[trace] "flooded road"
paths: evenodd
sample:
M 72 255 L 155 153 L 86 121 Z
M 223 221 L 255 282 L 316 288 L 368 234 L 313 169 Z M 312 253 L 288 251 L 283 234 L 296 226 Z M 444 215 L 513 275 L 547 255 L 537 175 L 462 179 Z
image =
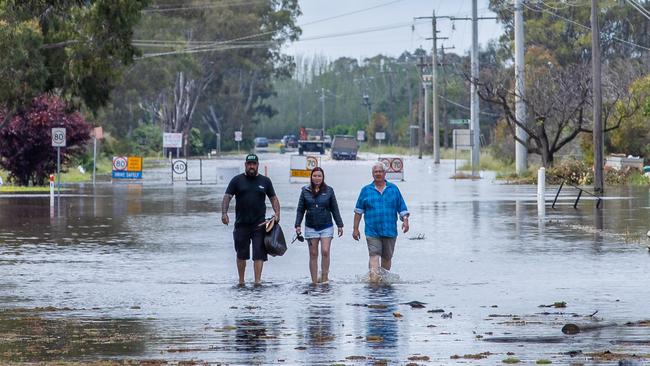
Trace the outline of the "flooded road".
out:
M 411 213 L 411 232 L 398 238 L 392 272 L 400 277 L 390 286 L 369 286 L 361 280 L 368 270 L 365 237 L 358 243 L 351 238 L 353 208 L 360 188 L 371 181 L 370 168 L 376 157 L 367 156 L 365 161 L 339 162 L 322 159 L 326 182 L 334 187 L 346 228 L 344 236 L 333 240 L 329 286 L 309 287 L 308 246 L 296 241 L 283 257 L 271 258 L 264 268 L 263 287 L 237 288 L 231 227 L 220 224 L 220 204 L 226 184 L 216 184 L 217 168 L 243 166 L 242 158 L 204 161 L 205 184 L 170 184 L 169 167 L 146 171 L 143 184 L 108 184 L 72 187 L 52 210 L 47 196 L 0 196 L 0 340 L 0 363 L 60 360 L 82 362 L 113 359 L 220 362 L 234 365 L 267 364 L 461 364 L 494 365 L 506 360 L 532 364 L 549 359 L 553 364 L 617 365 L 619 358 L 650 354 L 650 329 L 645 322 L 629 326 L 622 324 L 648 319 L 648 255 L 646 233 L 650 227 L 650 192 L 640 187 L 609 188 L 602 211 L 595 208 L 595 201 L 583 197 L 577 210 L 571 206 L 578 192 L 566 187 L 558 207 L 550 208 L 556 187 L 548 187 L 545 213 L 538 210 L 535 186 L 499 185 L 488 172 L 481 181 L 451 180 L 453 160 L 434 167 L 429 159 L 405 158 L 405 182 L 397 182 Z M 289 183 L 289 155 L 261 154 L 260 171 L 268 170 L 282 206 L 282 227 L 290 240 L 301 183 Z M 560 330 L 565 323 L 593 323 L 597 319 L 622 325 L 566 336 Z M 425 308 L 411 308 L 409 301 L 425 302 Z M 246 280 L 253 281 L 249 263 Z

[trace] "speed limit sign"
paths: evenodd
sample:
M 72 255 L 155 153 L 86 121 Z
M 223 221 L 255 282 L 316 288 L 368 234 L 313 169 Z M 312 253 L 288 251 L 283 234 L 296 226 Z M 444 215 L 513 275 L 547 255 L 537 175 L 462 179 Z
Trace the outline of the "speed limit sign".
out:
M 306 160 L 306 169 L 308 170 L 312 170 L 316 167 L 318 166 L 318 162 L 317 158 L 312 156 L 308 156 Z
M 126 170 L 128 165 L 128 161 L 127 157 L 121 156 L 117 156 L 113 157 L 113 170 L 116 171 L 124 171 Z
M 51 132 L 52 144 L 53 147 L 66 147 L 66 129 L 64 128 L 52 128 Z

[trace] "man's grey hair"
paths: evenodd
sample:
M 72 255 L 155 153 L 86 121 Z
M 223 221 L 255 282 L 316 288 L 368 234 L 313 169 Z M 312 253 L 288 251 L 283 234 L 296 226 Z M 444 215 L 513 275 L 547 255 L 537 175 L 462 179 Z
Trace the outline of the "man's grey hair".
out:
M 375 162 L 372 167 L 372 171 L 376 170 L 374 169 L 377 168 L 382 168 L 380 169 L 384 172 L 386 172 L 386 167 L 384 163 L 380 162 Z

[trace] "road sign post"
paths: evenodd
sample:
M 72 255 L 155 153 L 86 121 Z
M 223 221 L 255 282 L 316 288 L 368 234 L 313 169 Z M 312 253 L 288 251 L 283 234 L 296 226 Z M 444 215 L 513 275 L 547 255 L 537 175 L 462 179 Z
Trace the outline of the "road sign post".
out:
M 52 128 L 51 133 L 52 142 L 52 146 L 57 148 L 57 193 L 60 199 L 60 187 L 61 183 L 60 178 L 60 157 L 61 147 L 66 147 L 66 128 Z
M 235 131 L 234 133 L 235 137 L 234 135 L 235 140 L 237 143 L 238 155 L 240 152 L 240 143 L 242 140 L 242 131 Z

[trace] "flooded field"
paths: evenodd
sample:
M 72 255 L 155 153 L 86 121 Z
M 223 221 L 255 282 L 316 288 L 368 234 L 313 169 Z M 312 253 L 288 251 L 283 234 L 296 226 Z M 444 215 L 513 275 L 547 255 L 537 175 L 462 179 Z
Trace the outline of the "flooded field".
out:
M 106 184 L 71 187 L 52 210 L 47 195 L 0 195 L 0 363 L 41 362 L 91 363 L 104 360 L 147 364 L 178 363 L 353 365 L 415 364 L 432 365 L 492 365 L 504 362 L 531 364 L 616 365 L 624 358 L 629 365 L 645 364 L 650 348 L 648 269 L 650 261 L 645 233 L 650 229 L 650 194 L 647 188 L 609 188 L 602 210 L 595 209 L 595 201 L 583 197 L 576 211 L 572 205 L 578 192 L 566 187 L 556 210 L 549 207 L 557 187 L 548 187 L 545 211 L 538 209 L 535 186 L 500 185 L 487 172 L 480 181 L 452 180 L 453 160 L 434 167 L 429 159 L 405 158 L 405 181 L 397 183 L 411 212 L 411 232 L 398 238 L 392 272 L 399 277 L 392 285 L 371 286 L 361 281 L 367 270 L 366 241 L 356 242 L 351 238 L 353 208 L 360 188 L 371 181 L 370 168 L 376 157 L 366 156 L 366 160 L 353 162 L 322 161 L 328 183 L 335 188 L 346 227 L 344 237 L 333 239 L 330 285 L 310 288 L 307 244 L 295 242 L 285 255 L 266 262 L 262 287 L 237 288 L 231 227 L 220 224 L 220 204 L 226 184 L 215 184 L 217 167 L 242 167 L 241 159 L 210 160 L 202 164 L 206 184 L 170 184 L 170 167 L 146 171 L 143 184 Z M 282 206 L 282 227 L 290 240 L 301 183 L 289 183 L 289 156 L 263 153 L 259 171 L 268 170 Z M 560 329 L 568 323 L 608 326 L 572 335 L 564 335 Z M 252 282 L 251 265 L 246 278 Z

